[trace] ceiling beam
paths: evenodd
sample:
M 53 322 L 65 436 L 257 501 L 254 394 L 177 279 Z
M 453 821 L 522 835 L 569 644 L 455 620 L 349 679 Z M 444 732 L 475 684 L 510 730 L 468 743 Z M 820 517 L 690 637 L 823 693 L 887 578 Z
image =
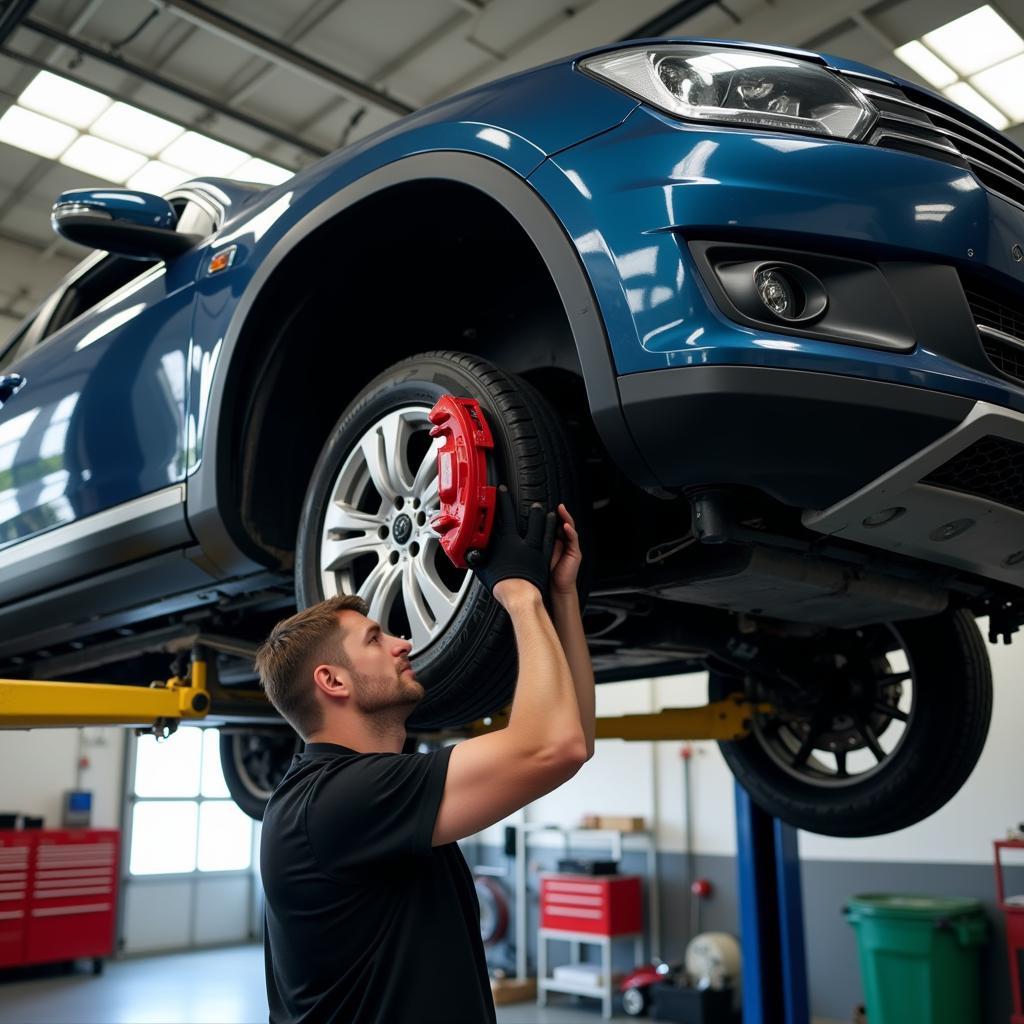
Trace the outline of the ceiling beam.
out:
M 718 0 L 681 0 L 656 16 L 637 26 L 625 35 L 620 37 L 620 41 L 635 39 L 659 37 L 667 34 L 681 22 L 693 16 L 708 7 L 716 4 Z
M 99 48 L 34 19 L 25 19 L 21 26 L 86 56 L 109 65 L 231 119 L 247 125 L 271 137 L 319 157 L 326 155 L 329 151 L 283 129 L 218 101 L 206 95 Z M 44 63 L 3 47 L 3 55 L 50 70 Z M 61 70 L 56 73 L 73 80 L 72 76 Z M 93 89 L 97 86 L 79 82 Z M 166 114 L 158 115 L 166 118 Z
M 168 11 L 259 56 L 315 82 L 327 85 L 347 95 L 354 95 L 365 101 L 400 115 L 411 113 L 414 107 L 273 39 L 233 18 L 195 0 L 159 0 L 159 5 Z

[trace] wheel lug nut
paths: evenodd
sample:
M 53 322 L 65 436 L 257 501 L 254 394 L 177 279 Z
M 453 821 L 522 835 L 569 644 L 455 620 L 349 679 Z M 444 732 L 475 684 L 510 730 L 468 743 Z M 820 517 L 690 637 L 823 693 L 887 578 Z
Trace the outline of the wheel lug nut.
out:
M 413 557 L 418 555 L 420 549 L 418 543 L 414 541 L 409 546 L 409 551 Z
M 389 534 L 389 530 L 386 525 L 382 525 L 378 530 L 378 535 L 380 539 L 386 539 Z
M 396 509 L 402 509 L 404 505 L 404 498 L 401 496 L 396 496 L 394 503 Z
M 399 560 L 399 553 L 396 551 L 391 551 L 389 556 L 389 560 L 392 565 L 397 564 Z

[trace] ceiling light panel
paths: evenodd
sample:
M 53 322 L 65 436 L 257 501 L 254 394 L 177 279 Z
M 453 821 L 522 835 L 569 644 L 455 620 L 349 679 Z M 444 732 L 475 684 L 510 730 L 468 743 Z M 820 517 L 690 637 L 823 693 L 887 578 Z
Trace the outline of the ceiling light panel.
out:
M 293 176 L 294 172 L 259 158 L 252 158 L 232 173 L 231 178 L 242 181 L 248 181 L 273 185 L 281 184 Z
M 997 109 L 976 90 L 969 84 L 965 82 L 958 82 L 943 90 L 944 94 L 956 103 L 970 111 L 999 130 L 1003 130 L 1009 127 L 1009 120 L 1002 112 Z
M 0 141 L 28 151 L 45 158 L 54 159 L 58 158 L 78 136 L 76 129 L 17 106 L 11 106 L 0 119 Z
M 925 45 L 963 76 L 968 76 L 1024 52 L 1024 39 L 988 4 L 923 36 Z
M 1010 117 L 1012 123 L 1024 122 L 1024 53 L 972 77 L 971 82 L 979 92 Z
M 117 183 L 123 183 L 132 175 L 141 168 L 146 161 L 144 156 L 131 150 L 88 135 L 83 135 L 60 156 L 61 163 L 102 179 Z
M 184 170 L 157 161 L 150 161 L 128 179 L 126 184 L 129 188 L 158 195 L 164 195 L 193 176 Z
M 184 128 L 172 122 L 148 113 L 126 103 L 115 102 L 89 127 L 91 133 L 110 142 L 135 150 L 148 156 L 153 156 L 165 148 L 173 141 L 184 133 Z
M 916 72 L 935 89 L 942 89 L 956 81 L 958 77 L 957 73 L 941 60 L 917 39 L 897 48 L 894 52 L 897 57 Z
M 196 175 L 226 176 L 230 175 L 249 159 L 249 155 L 243 151 L 226 145 L 195 132 L 186 132 L 160 153 L 161 160 Z
M 80 129 L 87 128 L 111 103 L 110 98 L 101 93 L 45 71 L 40 71 L 18 98 L 19 105 Z

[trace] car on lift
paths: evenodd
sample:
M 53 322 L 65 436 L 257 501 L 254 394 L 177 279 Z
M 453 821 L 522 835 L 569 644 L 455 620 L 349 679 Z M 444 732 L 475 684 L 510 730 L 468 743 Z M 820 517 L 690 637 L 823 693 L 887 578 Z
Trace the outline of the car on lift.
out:
M 983 748 L 991 714 L 992 676 L 977 617 L 1009 641 L 1024 613 L 1024 151 L 946 98 L 882 72 L 826 55 L 751 44 L 671 40 L 614 45 L 491 83 L 413 114 L 269 188 L 201 178 L 164 197 L 110 188 L 65 192 L 52 212 L 57 232 L 96 249 L 25 323 L 0 353 L 0 676 L 136 683 L 167 674 L 168 655 L 199 643 L 218 654 L 213 720 L 223 723 L 222 760 L 235 800 L 257 817 L 297 739 L 259 700 L 250 654 L 276 618 L 339 591 L 363 594 L 375 619 L 414 641 L 413 661 L 427 691 L 409 726 L 420 733 L 458 727 L 507 705 L 514 685 L 515 657 L 507 619 L 477 580 L 449 563 L 429 522 L 438 505 L 435 450 L 426 414 L 442 393 L 477 397 L 495 430 L 494 478 L 510 485 L 520 507 L 564 500 L 580 521 L 587 563 L 585 626 L 599 682 L 706 671 L 713 699 L 741 692 L 759 705 L 746 738 L 721 745 L 731 769 L 759 804 L 796 826 L 831 835 L 870 835 L 902 828 L 938 810 L 965 782 Z

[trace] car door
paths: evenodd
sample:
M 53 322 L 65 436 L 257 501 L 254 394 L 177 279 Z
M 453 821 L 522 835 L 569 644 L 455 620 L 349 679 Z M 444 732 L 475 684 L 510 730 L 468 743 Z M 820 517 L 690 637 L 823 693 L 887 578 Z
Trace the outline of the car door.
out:
M 184 512 L 186 374 L 199 247 L 172 261 L 149 264 L 96 252 L 77 269 L 43 309 L 25 337 L 0 360 L 0 375 L 19 377 L 19 388 L 0 406 L 0 603 L 116 564 L 189 542 Z

